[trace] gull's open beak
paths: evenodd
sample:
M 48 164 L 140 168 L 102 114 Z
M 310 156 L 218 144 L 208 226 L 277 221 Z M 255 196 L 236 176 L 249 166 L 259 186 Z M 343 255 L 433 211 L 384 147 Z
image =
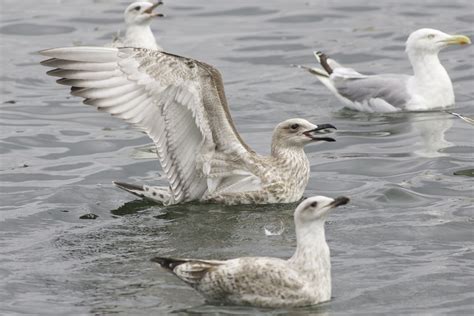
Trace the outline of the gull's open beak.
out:
M 144 13 L 149 14 L 155 17 L 163 17 L 164 15 L 160 13 L 153 13 L 153 10 L 157 7 L 163 4 L 163 2 L 162 1 L 158 1 L 158 2 L 154 4 L 149 8 L 143 11 Z
M 440 41 L 443 42 L 449 45 L 456 45 L 454 44 L 461 45 L 466 45 L 471 44 L 471 42 L 470 38 L 464 35 L 454 35 L 449 37 L 446 39 Z
M 329 204 L 330 207 L 333 208 L 338 207 L 338 206 L 347 204 L 350 200 L 349 198 L 342 196 L 335 198 L 334 201 Z
M 316 125 L 316 128 L 303 132 L 304 135 L 310 138 L 315 141 L 319 141 L 320 140 L 324 141 L 333 142 L 335 141 L 335 139 L 328 137 L 320 137 L 314 136 L 320 134 L 324 134 L 332 132 L 333 128 L 335 131 L 336 127 L 330 124 L 318 124 L 320 125 Z

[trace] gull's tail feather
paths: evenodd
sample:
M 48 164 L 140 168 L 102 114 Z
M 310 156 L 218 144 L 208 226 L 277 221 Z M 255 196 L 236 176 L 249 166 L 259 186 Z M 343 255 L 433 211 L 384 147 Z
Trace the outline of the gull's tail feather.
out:
M 139 197 L 148 199 L 154 202 L 159 203 L 166 205 L 172 204 L 172 198 L 170 193 L 169 188 L 165 187 L 152 186 L 144 185 L 139 185 L 131 184 L 120 182 L 112 182 L 115 186 Z

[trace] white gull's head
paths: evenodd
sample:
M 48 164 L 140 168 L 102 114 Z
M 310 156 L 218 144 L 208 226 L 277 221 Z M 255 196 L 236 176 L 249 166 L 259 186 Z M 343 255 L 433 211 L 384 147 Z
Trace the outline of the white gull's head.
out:
M 138 1 L 140 2 L 135 2 L 131 4 L 125 9 L 124 14 L 125 21 L 127 25 L 146 25 L 150 23 L 153 17 L 158 17 L 163 16 L 163 14 L 152 12 L 155 8 L 162 4 L 161 0 L 155 3 L 143 1 Z
M 317 141 L 335 141 L 334 138 L 317 136 L 322 134 L 329 133 L 331 129 L 336 129 L 332 124 L 323 124 L 315 125 L 304 119 L 298 118 L 293 118 L 279 123 L 275 128 L 273 134 L 272 145 L 282 147 L 302 147 L 309 143 Z
M 447 34 L 438 30 L 428 28 L 424 28 L 415 31 L 411 33 L 407 40 L 406 45 L 406 52 L 410 54 L 437 54 L 442 49 L 450 45 L 466 45 L 471 43 L 470 39 L 464 35 L 453 35 Z
M 341 205 L 345 205 L 350 201 L 349 198 L 343 196 L 335 198 L 335 199 L 324 196 L 315 196 L 308 198 L 301 202 L 296 209 L 294 215 L 295 224 L 299 227 L 310 225 L 314 222 L 319 221 L 324 222 L 330 210 Z

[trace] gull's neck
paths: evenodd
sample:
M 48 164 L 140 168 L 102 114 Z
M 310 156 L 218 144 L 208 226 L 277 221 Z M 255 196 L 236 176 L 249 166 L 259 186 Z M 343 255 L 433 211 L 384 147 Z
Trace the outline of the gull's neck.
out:
M 314 290 L 314 295 L 317 295 L 322 301 L 329 300 L 331 295 L 331 272 L 330 253 L 328 245 L 325 238 L 324 219 L 303 225 L 297 225 L 296 229 L 297 247 L 295 253 L 288 261 L 294 269 L 301 273 L 304 278 Z
M 297 225 L 296 230 L 297 247 L 295 252 L 290 261 L 295 264 L 302 267 L 307 265 L 307 263 L 319 264 L 321 260 L 329 260 L 329 249 L 325 237 L 324 221 L 319 220 L 311 223 L 312 224 Z
M 292 168 L 294 173 L 292 177 L 301 177 L 305 178 L 309 176 L 309 161 L 305 152 L 303 146 L 281 146 L 273 141 L 272 144 L 271 155 L 282 167 L 286 166 Z M 304 185 L 306 186 L 306 182 Z
M 272 144 L 272 149 L 271 154 L 273 161 L 273 165 L 277 170 L 279 181 L 283 180 L 285 183 L 286 192 L 285 193 L 286 199 L 279 201 L 282 202 L 286 202 L 297 201 L 302 197 L 309 179 L 310 169 L 310 164 L 302 146 L 300 147 L 293 146 L 289 147 L 283 147 Z
M 426 104 L 424 107 L 419 109 L 426 110 L 438 107 L 443 107 L 455 104 L 454 103 L 454 94 L 451 80 L 447 72 L 440 61 L 437 53 L 424 52 L 422 53 L 415 51 L 408 51 L 408 55 L 414 72 L 413 80 L 415 92 L 424 99 L 420 101 Z
M 432 79 L 438 76 L 447 76 L 449 80 L 449 77 L 445 69 L 441 64 L 437 53 L 427 53 L 425 52 L 421 53 L 417 51 L 409 51 L 408 56 L 412 66 L 414 73 L 415 77 L 422 79 Z
M 272 143 L 271 149 L 271 153 L 272 157 L 282 159 L 290 159 L 292 160 L 296 158 L 299 158 L 304 160 L 307 159 L 303 146 L 282 146 L 278 143 L 274 141 Z
M 154 36 L 152 32 L 149 24 L 131 24 L 127 25 L 124 43 L 125 46 L 144 48 L 156 50 L 161 49 L 157 44 Z

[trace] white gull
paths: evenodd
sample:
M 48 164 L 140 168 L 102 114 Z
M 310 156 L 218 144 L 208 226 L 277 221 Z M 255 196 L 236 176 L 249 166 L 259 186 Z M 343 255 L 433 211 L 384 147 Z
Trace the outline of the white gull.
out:
M 316 52 L 315 57 L 324 69 L 314 68 L 307 69 L 312 73 L 347 107 L 359 111 L 373 112 L 422 111 L 443 108 L 454 105 L 455 99 L 451 80 L 447 72 L 440 62 L 438 54 L 443 48 L 454 44 L 465 45 L 471 43 L 470 39 L 463 35 L 450 35 L 437 30 L 425 28 L 411 33 L 406 43 L 406 51 L 414 72 L 412 76 L 399 74 L 365 75 L 358 72 L 351 68 L 344 67 L 320 52 Z
M 328 214 L 331 209 L 349 202 L 348 197 L 339 197 L 335 199 L 322 196 L 315 196 L 302 201 L 295 210 L 294 217 L 296 231 L 297 247 L 295 252 L 291 258 L 287 260 L 269 257 L 244 257 L 226 260 L 175 259 L 162 257 L 153 258 L 153 260 L 201 293 L 211 303 L 220 303 L 266 307 L 294 307 L 312 305 L 331 300 L 331 274 L 330 251 L 325 236 L 325 229 L 324 225 Z
M 126 25 L 125 35 L 123 37 L 117 36 L 109 46 L 114 47 L 131 47 L 144 48 L 156 50 L 163 50 L 157 43 L 153 33 L 150 27 L 150 23 L 154 17 L 162 17 L 163 14 L 152 12 L 157 7 L 163 4 L 161 0 L 155 3 L 141 1 L 139 2 L 134 2 L 127 7 L 124 12 L 124 17 Z
M 309 178 L 309 162 L 303 148 L 307 144 L 317 141 L 335 141 L 331 138 L 317 136 L 336 128 L 330 124 L 314 125 L 303 119 L 291 119 L 278 124 L 273 134 L 270 156 L 261 156 L 252 151 L 239 135 L 230 114 L 220 73 L 216 68 L 199 61 L 163 52 L 135 48 L 68 47 L 44 50 L 41 54 L 52 58 L 42 62 L 43 65 L 57 68 L 48 72 L 51 76 L 63 77 L 56 82 L 72 87 L 71 94 L 85 98 L 84 103 L 95 106 L 101 111 L 109 113 L 130 123 L 145 132 L 154 142 L 162 168 L 169 183 L 169 187 L 161 187 L 115 183 L 119 187 L 138 196 L 166 204 L 173 204 L 192 201 L 209 201 L 230 204 L 257 204 L 294 202 L 301 199 Z

